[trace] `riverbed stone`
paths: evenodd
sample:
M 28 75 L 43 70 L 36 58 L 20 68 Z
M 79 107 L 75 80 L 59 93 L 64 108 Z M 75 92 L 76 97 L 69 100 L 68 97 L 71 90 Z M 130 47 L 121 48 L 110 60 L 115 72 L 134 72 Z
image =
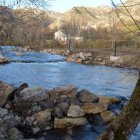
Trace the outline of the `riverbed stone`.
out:
M 70 105 L 67 115 L 69 117 L 80 117 L 85 115 L 85 112 L 80 106 L 76 105 Z
M 20 92 L 17 98 L 17 100 L 20 100 L 28 102 L 39 102 L 45 100 L 47 100 L 49 97 L 48 91 L 46 89 L 38 87 L 34 88 L 26 88 Z
M 77 88 L 74 86 L 66 86 L 64 87 L 60 87 L 54 88 L 49 91 L 50 98 L 53 100 L 59 100 L 60 98 L 64 98 L 71 99 L 76 98 Z
M 59 119 L 60 118 L 55 118 L 54 124 L 54 128 L 61 128 L 59 129 L 71 127 L 81 126 L 85 125 L 87 121 L 86 122 L 86 118 L 83 117 L 75 118 L 63 117 L 65 118 Z
M 13 86 L 9 85 L 6 83 L 4 83 L 0 81 L 0 107 L 2 107 L 5 103 L 6 105 L 7 100 L 9 95 L 13 92 L 14 88 Z
M 98 97 L 89 91 L 85 89 L 83 89 L 77 93 L 77 97 L 79 98 L 80 102 L 85 103 L 97 102 L 98 101 Z
M 110 122 L 116 118 L 116 116 L 113 112 L 109 111 L 105 111 L 101 113 L 101 116 L 105 123 L 109 123 Z
M 86 114 L 95 114 L 100 113 L 107 110 L 107 105 L 105 105 L 97 103 L 86 103 L 82 105 L 82 109 L 84 110 Z
M 121 102 L 121 100 L 117 98 L 113 97 L 99 96 L 99 103 L 107 105 L 116 104 Z

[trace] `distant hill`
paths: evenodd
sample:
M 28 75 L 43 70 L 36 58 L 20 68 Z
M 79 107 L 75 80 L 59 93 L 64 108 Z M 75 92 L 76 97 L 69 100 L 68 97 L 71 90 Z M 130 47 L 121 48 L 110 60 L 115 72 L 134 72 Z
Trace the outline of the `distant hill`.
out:
M 74 7 L 70 10 L 60 15 L 55 18 L 56 20 L 51 24 L 50 24 L 49 28 L 51 29 L 55 28 L 59 28 L 65 21 L 67 21 L 71 22 L 71 20 L 77 20 L 81 26 L 88 26 L 96 28 L 100 26 L 101 27 L 108 27 L 110 23 L 109 18 L 110 15 L 110 21 L 112 17 L 110 13 L 112 13 L 112 8 L 110 7 L 105 6 L 101 6 L 99 7 Z M 140 0 L 129 0 L 125 2 L 125 4 L 133 16 L 137 21 L 140 21 L 140 15 L 139 17 L 140 11 Z M 133 28 L 135 29 L 136 27 L 134 24 L 133 20 L 132 20 L 127 12 L 123 6 L 124 5 L 119 5 L 118 10 L 116 9 L 117 10 L 120 17 L 128 26 L 133 26 L 130 28 L 134 29 Z M 120 21 L 115 12 L 114 11 L 115 20 L 119 27 L 124 28 Z
M 50 28 L 55 28 L 57 26 L 59 28 L 63 22 L 68 21 L 77 20 L 81 26 L 85 26 L 85 25 L 89 26 L 93 26 L 94 28 L 94 26 L 102 23 L 102 22 L 106 22 L 108 19 L 108 14 L 111 9 L 112 8 L 107 7 L 103 6 L 105 7 L 74 7 L 70 10 L 64 13 L 52 24 L 51 23 Z

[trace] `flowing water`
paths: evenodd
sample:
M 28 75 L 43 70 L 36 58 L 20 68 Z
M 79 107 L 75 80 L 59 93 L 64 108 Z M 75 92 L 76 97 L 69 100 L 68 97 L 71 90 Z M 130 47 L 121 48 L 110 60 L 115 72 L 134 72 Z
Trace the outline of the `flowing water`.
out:
M 79 90 L 84 88 L 89 90 L 98 95 L 112 96 L 121 98 L 123 102 L 129 99 L 135 86 L 138 76 L 138 71 L 129 69 L 109 67 L 105 66 L 97 66 L 83 65 L 75 63 L 69 63 L 64 61 L 64 57 L 57 55 L 52 55 L 47 53 L 27 52 L 23 52 L 21 56 L 17 55 L 16 52 L 12 51 L 15 47 L 1 47 L 4 56 L 8 58 L 14 62 L 4 65 L 0 65 L 0 80 L 6 82 L 15 86 L 18 86 L 23 83 L 28 83 L 30 87 L 34 87 L 39 86 L 48 89 L 55 87 L 63 86 L 68 85 L 73 85 L 78 86 Z M 78 129 L 74 131 L 74 140 L 91 140 L 96 139 L 103 130 L 105 126 L 99 127 L 101 126 L 96 126 L 96 128 L 87 125 L 83 128 Z M 57 139 L 61 133 L 57 134 L 56 130 L 48 132 L 47 140 L 57 140 Z M 130 140 L 140 140 L 140 124 L 133 133 Z M 116 114 L 121 110 L 115 108 Z

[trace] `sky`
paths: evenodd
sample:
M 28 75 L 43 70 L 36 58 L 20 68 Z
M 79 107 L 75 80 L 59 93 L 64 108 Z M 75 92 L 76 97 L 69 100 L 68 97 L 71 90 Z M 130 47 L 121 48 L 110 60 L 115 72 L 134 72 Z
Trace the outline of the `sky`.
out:
M 51 5 L 50 8 L 50 10 L 58 12 L 64 12 L 71 9 L 72 7 L 77 6 L 86 6 L 91 7 L 105 5 L 110 6 L 111 4 L 110 0 L 54 0 Z M 121 2 L 120 1 L 120 0 L 113 0 L 116 4 Z M 122 0 L 124 1 L 126 0 Z

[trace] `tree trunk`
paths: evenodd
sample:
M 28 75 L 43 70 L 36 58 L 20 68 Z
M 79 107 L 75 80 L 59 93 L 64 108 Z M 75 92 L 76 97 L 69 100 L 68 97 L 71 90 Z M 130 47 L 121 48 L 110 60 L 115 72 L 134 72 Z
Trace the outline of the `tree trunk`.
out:
M 98 139 L 99 140 L 128 140 L 128 138 L 131 133 L 138 124 L 140 121 L 140 75 L 139 73 L 139 78 L 137 82 L 136 86 L 133 92 L 130 100 L 126 106 L 124 108 L 120 114 L 108 127 L 102 134 Z

